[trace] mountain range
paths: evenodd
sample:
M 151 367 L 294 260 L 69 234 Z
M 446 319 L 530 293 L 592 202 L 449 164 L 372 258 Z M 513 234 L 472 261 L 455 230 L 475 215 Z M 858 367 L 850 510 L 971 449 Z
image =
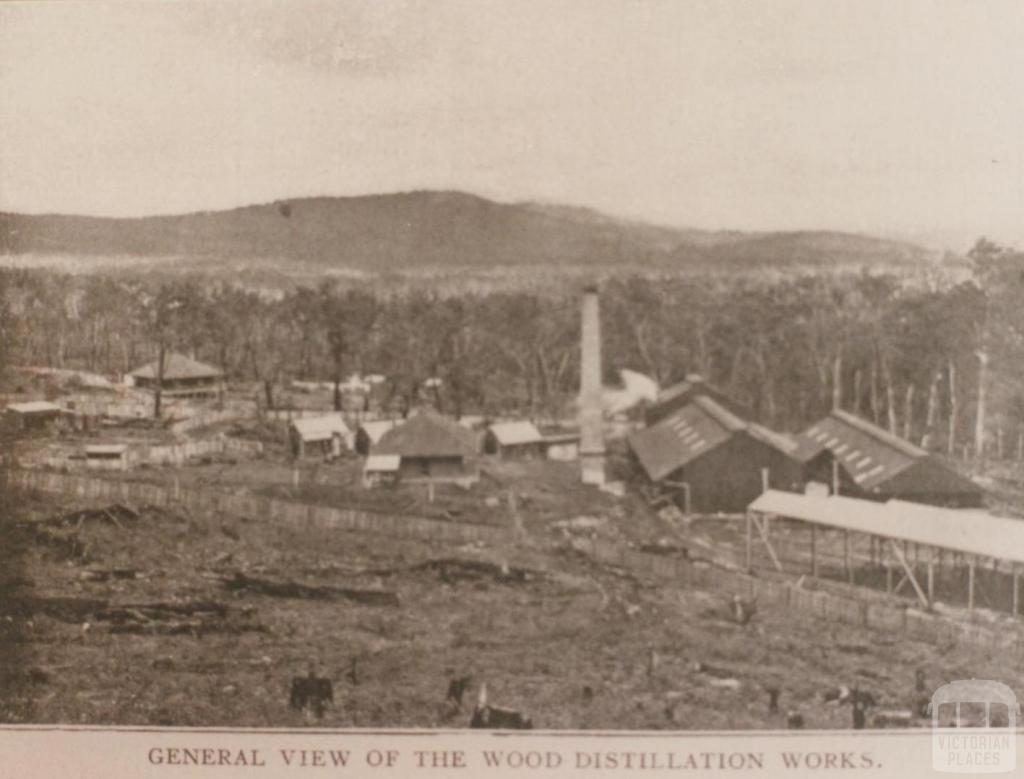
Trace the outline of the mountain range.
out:
M 770 232 L 710 231 L 655 225 L 611 216 L 586 208 L 529 202 L 502 203 L 458 191 L 418 191 L 414 192 L 346 197 L 311 197 L 223 210 L 178 215 L 125 218 L 0 213 L 0 260 L 35 256 L 73 257 L 80 267 L 112 258 L 173 259 L 180 265 L 211 269 L 251 265 L 272 268 L 279 272 L 320 270 L 327 271 L 402 272 L 425 268 L 587 267 L 641 266 L 666 271 L 676 269 L 743 270 L 799 266 L 830 267 L 868 266 L 913 267 L 937 262 L 937 253 L 911 243 L 841 232 Z

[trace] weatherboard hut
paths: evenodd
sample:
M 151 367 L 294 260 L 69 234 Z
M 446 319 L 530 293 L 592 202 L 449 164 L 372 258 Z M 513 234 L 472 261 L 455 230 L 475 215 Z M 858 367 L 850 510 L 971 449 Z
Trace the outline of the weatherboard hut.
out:
M 143 390 L 155 391 L 159 383 L 162 396 L 170 398 L 207 398 L 219 396 L 224 391 L 224 374 L 220 369 L 197 361 L 177 353 L 165 354 L 162 381 L 160 380 L 159 361 L 155 361 L 134 370 L 127 377 L 128 382 L 133 386 Z
M 293 457 L 301 458 L 321 458 L 332 459 L 340 456 L 343 450 L 350 447 L 352 433 L 339 413 L 317 417 L 307 417 L 294 419 L 289 426 L 289 435 Z
M 422 411 L 384 434 L 372 451 L 372 455 L 397 455 L 399 459 L 398 477 L 403 481 L 453 482 L 467 485 L 477 482 L 479 475 L 477 437 L 473 432 L 464 428 L 454 421 L 431 411 Z
M 540 458 L 545 456 L 546 446 L 543 436 L 538 428 L 530 421 L 497 422 L 488 427 L 483 437 L 483 449 L 486 454 L 495 455 L 504 458 Z

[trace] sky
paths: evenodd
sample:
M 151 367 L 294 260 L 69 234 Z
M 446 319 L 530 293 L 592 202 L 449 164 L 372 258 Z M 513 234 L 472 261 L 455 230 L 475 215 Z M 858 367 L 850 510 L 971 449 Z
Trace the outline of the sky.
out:
M 0 2 L 0 211 L 128 216 L 216 209 L 310 195 L 352 195 L 420 189 L 459 189 L 504 201 L 535 200 L 586 206 L 654 222 L 713 229 L 837 229 L 907 237 L 961 248 L 979 235 L 1024 246 L 1024 2 L 929 0 L 709 0 L 226 0 L 201 3 L 149 0 L 142 2 Z

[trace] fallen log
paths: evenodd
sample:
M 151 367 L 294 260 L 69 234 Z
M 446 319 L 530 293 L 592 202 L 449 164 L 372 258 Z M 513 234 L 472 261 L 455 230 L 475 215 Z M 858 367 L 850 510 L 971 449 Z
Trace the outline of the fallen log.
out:
M 160 602 L 136 604 L 120 604 L 99 609 L 95 613 L 95 618 L 100 621 L 122 622 L 129 621 L 169 621 L 184 616 L 198 616 L 223 619 L 229 614 L 229 608 L 223 603 L 206 601 L 194 601 L 190 602 Z
M 346 599 L 367 605 L 380 606 L 396 606 L 400 603 L 397 594 L 393 591 L 370 589 L 343 588 L 327 586 L 316 586 L 287 581 L 276 581 L 248 576 L 241 572 L 237 572 L 231 577 L 222 579 L 223 586 L 232 591 L 250 591 L 274 597 L 328 600 Z
M 80 624 L 88 617 L 107 607 L 107 601 L 91 599 L 64 597 L 32 597 L 5 604 L 0 601 L 0 613 L 7 613 L 12 614 L 19 613 L 25 616 L 38 613 L 59 621 L 74 624 Z M 2 608 L 6 605 L 7 609 Z
M 468 560 L 456 558 L 443 558 L 431 560 L 411 566 L 407 570 L 411 571 L 426 570 L 437 572 L 442 580 L 448 582 L 456 582 L 462 580 L 477 580 L 488 578 L 499 581 L 528 582 L 537 576 L 534 572 L 524 569 L 482 560 Z
M 75 525 L 77 530 L 87 520 L 102 520 L 114 525 L 119 528 L 124 529 L 123 520 L 137 520 L 141 517 L 139 511 L 119 502 L 102 507 L 95 507 L 72 510 L 56 516 L 31 521 L 26 523 L 35 527 L 50 525 Z
M 125 568 L 103 569 L 93 568 L 84 570 L 80 575 L 79 578 L 84 581 L 106 582 L 112 579 L 119 580 L 126 580 L 138 578 L 140 572 L 135 569 Z

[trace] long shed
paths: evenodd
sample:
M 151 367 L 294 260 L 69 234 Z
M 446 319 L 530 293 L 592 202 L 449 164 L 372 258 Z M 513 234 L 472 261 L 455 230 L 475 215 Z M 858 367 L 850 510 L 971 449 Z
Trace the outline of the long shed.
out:
M 972 481 L 926 451 L 870 422 L 848 412 L 836 410 L 800 434 L 797 458 L 802 462 L 806 480 L 831 483 L 838 468 L 839 494 L 877 500 L 899 499 L 933 505 L 968 508 L 984 506 L 984 491 Z
M 792 457 L 798 445 L 790 437 L 745 421 L 710 397 L 698 395 L 690 402 L 656 423 L 630 436 L 627 442 L 649 481 L 671 489 L 684 510 L 706 513 L 720 512 L 739 513 L 764 490 L 766 475 L 769 485 L 789 489 L 799 485 L 800 464 Z
M 683 380 L 660 391 L 654 400 L 647 404 L 645 411 L 645 422 L 649 426 L 658 422 L 691 403 L 698 397 L 707 397 L 737 416 L 748 420 L 753 416 L 749 409 L 734 400 L 722 390 L 699 374 L 690 373 Z

